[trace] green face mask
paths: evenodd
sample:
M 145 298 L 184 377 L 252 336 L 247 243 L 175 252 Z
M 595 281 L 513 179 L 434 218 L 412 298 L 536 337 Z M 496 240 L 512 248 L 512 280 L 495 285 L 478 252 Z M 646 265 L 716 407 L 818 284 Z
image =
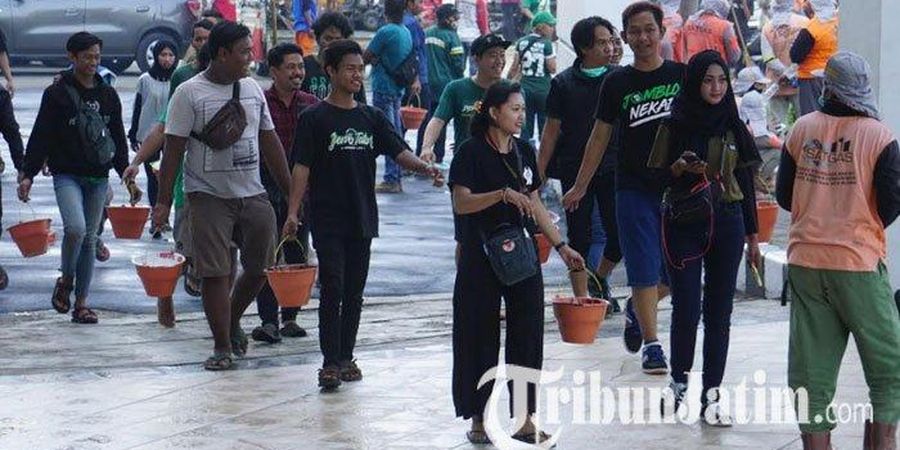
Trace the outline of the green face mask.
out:
M 581 68 L 582 73 L 589 78 L 597 78 L 605 74 L 608 70 L 607 66 L 600 66 L 596 68 L 590 69 Z

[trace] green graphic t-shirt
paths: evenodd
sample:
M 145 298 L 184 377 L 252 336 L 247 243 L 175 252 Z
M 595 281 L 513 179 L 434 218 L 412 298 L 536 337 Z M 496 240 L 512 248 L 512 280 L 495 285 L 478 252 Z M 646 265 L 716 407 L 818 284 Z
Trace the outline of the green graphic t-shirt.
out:
M 648 168 L 647 164 L 660 122 L 669 116 L 674 99 L 680 91 L 685 65 L 667 60 L 656 70 L 649 72 L 640 71 L 629 65 L 622 67 L 607 75 L 599 97 L 596 118 L 608 124 L 617 124 L 620 140 L 619 155 L 616 173 L 616 189 L 634 189 L 658 193 L 662 192 L 664 177 L 659 176 L 658 170 Z
M 525 91 L 531 94 L 546 97 L 549 92 L 552 76 L 547 69 L 546 61 L 556 57 L 551 41 L 533 33 L 522 38 L 517 42 L 516 49 L 519 59 L 522 75 L 521 83 Z
M 444 89 L 434 116 L 446 122 L 454 120 L 454 138 L 456 149 L 470 137 L 470 123 L 475 114 L 475 104 L 482 100 L 486 90 L 482 88 L 470 78 L 465 78 L 453 81 Z
M 533 16 L 540 12 L 545 11 L 550 11 L 550 4 L 549 0 L 521 0 L 521 6 L 531 12 Z M 523 20 L 525 20 L 524 29 L 525 33 L 530 33 L 532 29 L 531 23 L 527 18 L 523 16 Z

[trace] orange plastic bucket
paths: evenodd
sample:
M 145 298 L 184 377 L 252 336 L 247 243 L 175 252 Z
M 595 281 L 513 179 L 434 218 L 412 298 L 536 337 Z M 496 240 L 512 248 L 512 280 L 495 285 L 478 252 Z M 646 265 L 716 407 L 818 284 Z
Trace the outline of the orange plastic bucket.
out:
M 535 238 L 537 242 L 537 247 L 539 260 L 542 265 L 548 262 L 552 246 L 548 238 L 542 233 L 536 233 Z
M 309 302 L 313 286 L 315 282 L 317 271 L 317 266 L 305 264 L 286 264 L 280 265 L 276 265 L 266 270 L 266 277 L 280 307 L 293 308 L 305 306 Z M 276 249 L 276 259 L 287 241 L 293 241 L 300 245 L 296 238 L 284 238 Z
M 139 239 L 142 234 L 150 213 L 150 207 L 146 206 L 109 206 L 106 208 L 113 230 L 114 236 L 119 239 Z
M 144 288 L 146 294 L 151 297 L 169 297 L 173 295 L 185 261 L 185 257 L 178 253 L 168 251 L 142 255 L 137 255 L 132 258 L 132 262 L 135 266 Z
M 417 95 L 416 97 L 418 106 L 412 106 L 412 100 L 410 100 L 410 104 L 400 108 L 400 116 L 405 130 L 418 130 L 423 122 L 427 114 L 427 110 L 420 107 L 421 105 L 421 101 Z
M 19 249 L 22 256 L 27 258 L 41 255 L 47 252 L 49 246 L 50 224 L 52 219 L 38 219 L 34 220 L 21 222 L 8 228 L 7 230 Z

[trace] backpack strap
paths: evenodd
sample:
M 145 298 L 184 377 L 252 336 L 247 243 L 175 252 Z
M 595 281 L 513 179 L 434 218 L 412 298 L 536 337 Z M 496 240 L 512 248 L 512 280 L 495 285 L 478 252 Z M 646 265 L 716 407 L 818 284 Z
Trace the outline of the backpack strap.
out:
M 67 93 L 69 97 L 72 101 L 77 112 L 83 102 L 80 95 L 75 88 L 71 85 L 63 81 L 60 81 Z
M 240 100 L 240 81 L 238 81 L 233 84 L 233 88 L 232 99 L 235 100 Z

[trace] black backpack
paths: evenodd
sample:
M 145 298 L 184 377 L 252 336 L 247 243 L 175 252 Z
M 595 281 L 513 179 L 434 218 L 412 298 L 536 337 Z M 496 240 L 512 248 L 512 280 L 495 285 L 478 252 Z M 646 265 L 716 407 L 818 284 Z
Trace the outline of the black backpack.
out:
M 78 131 L 79 144 L 83 150 L 88 161 L 93 165 L 104 166 L 111 162 L 116 150 L 116 146 L 107 126 L 107 121 L 103 119 L 102 115 L 84 102 L 74 87 L 67 83 L 63 84 L 75 107 L 75 125 Z

